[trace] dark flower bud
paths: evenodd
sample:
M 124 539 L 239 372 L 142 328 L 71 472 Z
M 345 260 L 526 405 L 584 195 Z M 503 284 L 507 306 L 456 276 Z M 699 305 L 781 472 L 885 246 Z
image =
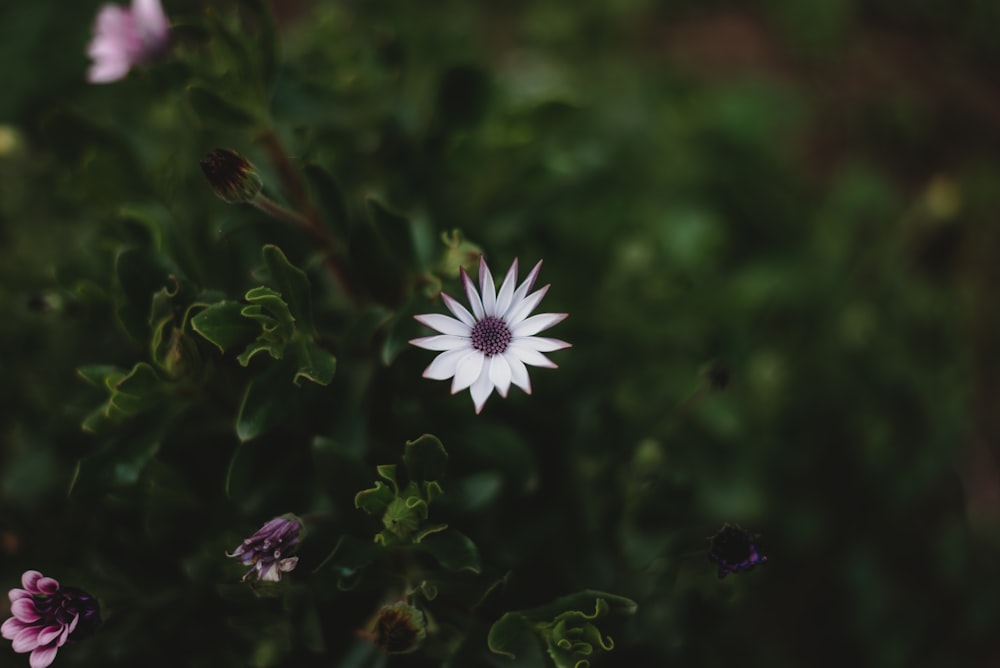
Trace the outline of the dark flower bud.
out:
M 724 577 L 728 574 L 752 569 L 756 565 L 767 561 L 767 557 L 762 554 L 756 542 L 756 537 L 738 526 L 725 524 L 719 532 L 711 538 L 709 559 L 719 565 L 718 574 L 720 578 Z
M 426 636 L 426 624 L 423 612 L 402 600 L 382 607 L 376 615 L 367 632 L 361 634 L 369 638 L 378 648 L 389 654 L 399 654 L 411 652 L 417 649 Z
M 263 182 L 254 165 L 240 154 L 233 150 L 217 148 L 210 152 L 200 163 L 201 168 L 214 193 L 224 201 L 231 204 L 250 203 L 260 194 L 263 188 Z

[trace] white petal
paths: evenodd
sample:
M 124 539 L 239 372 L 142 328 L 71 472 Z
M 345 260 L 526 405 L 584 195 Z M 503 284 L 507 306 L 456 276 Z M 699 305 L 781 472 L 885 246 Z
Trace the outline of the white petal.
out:
M 423 372 L 423 377 L 435 380 L 445 380 L 454 376 L 456 371 L 458 361 L 466 354 L 472 350 L 471 346 L 468 348 L 450 350 L 439 354 Z
M 531 386 L 528 371 L 523 362 L 513 353 L 509 349 L 503 353 L 504 359 L 508 362 L 511 372 L 511 378 L 512 382 L 523 390 L 527 394 L 531 395 Z
M 451 393 L 454 394 L 471 386 L 480 375 L 485 359 L 484 355 L 478 351 L 473 349 L 468 351 L 458 360 L 451 388 Z
M 558 366 L 541 353 L 526 345 L 522 344 L 516 340 L 511 342 L 507 351 L 516 356 L 519 360 L 528 365 L 540 367 L 555 368 Z
M 521 337 L 517 339 L 518 343 L 522 344 L 539 352 L 551 352 L 567 348 L 573 345 L 558 339 L 543 337 L 531 336 L 529 337 Z
M 498 293 L 495 314 L 499 317 L 503 318 L 513 302 L 513 296 L 516 282 L 518 267 L 518 261 L 516 257 L 507 273 Z
M 562 313 L 547 313 L 533 316 L 510 327 L 513 337 L 529 337 L 549 328 L 565 319 L 568 314 Z
M 511 370 L 509 365 L 502 355 L 495 355 L 490 358 L 489 375 L 490 380 L 496 388 L 501 397 L 506 397 L 511 383 Z
M 441 295 L 445 305 L 459 320 L 469 326 L 470 328 L 474 326 L 475 320 L 470 312 L 462 305 L 457 301 L 448 295 L 442 292 Z
M 514 303 L 524 298 L 529 292 L 533 286 L 542 265 L 542 261 L 540 259 L 525 279 L 523 283 L 518 287 L 514 294 Z
M 415 319 L 422 324 L 444 334 L 469 337 L 471 333 L 471 327 L 460 321 L 442 314 L 423 314 L 414 316 Z
M 435 335 L 437 336 L 420 337 L 409 341 L 410 344 L 427 350 L 440 351 L 451 350 L 468 346 L 470 343 L 470 338 L 451 335 Z
M 480 289 L 484 310 L 486 316 L 496 316 L 496 290 L 492 275 L 487 265 L 484 257 L 480 255 Z
M 460 268 L 460 272 L 465 292 L 473 314 L 476 320 L 481 320 L 485 315 L 482 301 L 471 279 L 465 271 L 464 268 Z
M 490 379 L 488 370 L 484 368 L 481 374 L 471 386 L 470 393 L 474 402 L 476 413 L 480 413 L 486 401 L 494 389 L 494 384 Z
M 514 300 L 505 317 L 505 320 L 509 326 L 515 325 L 528 317 L 548 291 L 550 285 L 546 285 L 528 296 L 522 300 Z

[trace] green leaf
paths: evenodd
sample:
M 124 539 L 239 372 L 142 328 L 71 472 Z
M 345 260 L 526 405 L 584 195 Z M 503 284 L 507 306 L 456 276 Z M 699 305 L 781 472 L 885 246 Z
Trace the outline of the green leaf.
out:
M 281 294 L 266 286 L 259 286 L 246 292 L 244 297 L 250 304 L 242 308 L 241 313 L 244 317 L 254 319 L 260 322 L 266 333 L 273 333 L 286 341 L 290 340 L 295 328 L 295 319 L 288 304 Z
M 569 613 L 587 619 L 594 619 L 605 614 L 634 614 L 638 607 L 637 603 L 629 598 L 605 592 L 588 589 L 562 597 L 542 606 L 522 612 L 527 618 L 539 621 L 552 620 L 563 614 Z M 588 615 L 587 610 L 594 610 Z
M 493 653 L 505 656 L 511 659 L 515 659 L 528 651 L 530 647 L 536 643 L 534 632 L 532 627 L 520 612 L 507 612 L 490 627 L 487 644 L 489 648 Z
M 242 366 L 247 367 L 254 356 L 262 352 L 268 353 L 273 359 L 278 360 L 283 358 L 284 345 L 261 339 L 249 344 L 237 357 L 238 363 Z
M 357 493 L 355 497 L 355 506 L 369 514 L 374 515 L 383 515 L 388 507 L 396 499 L 395 494 L 391 488 L 380 481 L 377 481 L 374 488 L 363 490 Z
M 444 569 L 454 572 L 463 571 L 478 573 L 482 572 L 481 558 L 477 546 L 465 534 L 453 529 L 426 535 L 419 543 L 420 549 L 432 555 Z
M 244 442 L 251 440 L 285 419 L 294 405 L 295 392 L 289 391 L 287 378 L 291 375 L 283 364 L 274 364 L 249 382 L 242 398 L 236 422 L 236 433 L 239 439 Z
M 311 335 L 315 334 L 312 317 L 312 311 L 309 281 L 304 271 L 290 263 L 280 248 L 269 244 L 262 248 L 263 258 L 270 277 L 270 283 L 276 289 L 287 305 L 300 330 Z
M 147 465 L 155 456 L 161 445 L 159 429 L 142 428 L 138 429 L 124 437 L 110 441 L 100 451 L 78 460 L 69 484 L 68 495 L 88 491 L 101 491 L 106 492 L 109 487 L 121 487 L 135 484 Z
M 242 315 L 243 304 L 233 300 L 227 300 L 210 305 L 201 311 L 190 320 L 193 330 L 217 347 L 221 353 L 225 353 L 230 348 L 243 346 L 252 341 L 259 331 L 259 327 Z
M 299 367 L 293 379 L 294 384 L 299 385 L 299 379 L 304 378 L 322 386 L 328 385 L 333 379 L 336 367 L 336 358 L 311 340 L 305 339 L 300 339 L 296 349 L 296 359 Z
M 89 384 L 95 387 L 105 388 L 105 378 L 115 374 L 120 374 L 120 377 L 124 377 L 127 371 L 113 365 L 86 365 L 76 369 L 77 375 Z
M 406 467 L 408 476 L 411 481 L 439 481 L 445 478 L 448 460 L 448 455 L 441 441 L 436 436 L 425 434 L 412 441 L 406 443 L 403 460 Z
M 261 76 L 266 83 L 272 83 L 276 77 L 278 58 L 278 40 L 277 27 L 270 3 L 263 0 L 241 0 L 241 4 L 250 10 L 255 15 L 257 28 L 254 41 L 254 52 L 260 60 Z
M 224 96 L 214 89 L 197 84 L 187 87 L 186 96 L 188 103 L 193 111 L 204 124 L 220 126 L 232 129 L 254 125 L 257 121 L 256 115 L 228 97 Z

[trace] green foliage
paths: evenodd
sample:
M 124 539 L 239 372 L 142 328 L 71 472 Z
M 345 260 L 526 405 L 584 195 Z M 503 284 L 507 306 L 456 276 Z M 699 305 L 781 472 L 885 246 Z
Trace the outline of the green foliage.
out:
M 34 567 L 101 600 L 104 623 L 93 637 L 59 647 L 58 665 L 294 666 L 597 666 L 882 666 L 993 665 L 1000 614 L 996 447 L 997 225 L 1000 140 L 988 77 L 1000 64 L 996 2 L 977 0 L 959 8 L 939 0 L 712 3 L 682 1 L 365 3 L 166 0 L 171 47 L 108 85 L 86 83 L 87 48 L 99 3 L 0 2 L 0 62 L 7 63 L 0 116 L 0 581 L 10 589 Z M 462 300 L 461 267 L 474 276 L 481 254 L 499 271 L 518 257 L 522 271 L 544 257 L 545 311 L 570 314 L 553 335 L 571 342 L 556 370 L 531 369 L 532 392 L 493 396 L 479 416 L 445 384 L 421 377 L 435 354 L 408 344 L 428 332 L 414 315 L 447 312 L 441 293 Z M 293 509 L 308 527 L 295 570 L 265 587 L 247 587 L 228 553 L 266 519 Z M 727 522 L 753 532 L 768 563 L 718 580 L 707 537 Z M 231 206 L 214 194 L 198 164 L 219 147 L 245 154 L 259 175 Z M 426 632 L 405 657 L 386 658 L 372 624 L 384 610 L 406 611 Z
M 505 613 L 491 628 L 489 634 L 489 648 L 496 653 L 515 660 L 525 641 L 524 635 L 533 634 L 541 638 L 546 645 L 547 651 L 558 668 L 589 668 L 591 656 L 598 650 L 611 651 L 615 646 L 610 636 L 603 636 L 595 623 L 599 619 L 606 617 L 610 614 L 635 614 L 637 607 L 636 603 L 629 599 L 611 594 L 587 590 L 563 597 L 546 605 L 528 610 Z

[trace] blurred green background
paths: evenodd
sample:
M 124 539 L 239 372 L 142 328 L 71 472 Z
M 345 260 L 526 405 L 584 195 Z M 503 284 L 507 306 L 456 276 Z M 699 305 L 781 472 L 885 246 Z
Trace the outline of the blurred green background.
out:
M 251 19 L 233 47 L 218 43 L 211 17 L 240 26 L 246 3 L 163 2 L 176 27 L 177 56 L 104 87 L 85 83 L 86 47 L 98 2 L 16 1 L 0 4 L 0 351 L 0 589 L 14 586 L 30 567 L 101 596 L 106 622 L 98 636 L 60 651 L 56 666 L 202 666 L 547 665 L 537 656 L 517 664 L 485 652 L 485 630 L 504 610 L 529 608 L 584 587 L 616 592 L 639 602 L 635 616 L 614 621 L 615 650 L 594 658 L 594 666 L 1000 666 L 1000 441 L 998 319 L 1000 175 L 1000 4 L 983 0 L 758 0 L 744 3 L 628 0 L 273 2 L 281 39 L 273 79 L 262 89 L 240 70 L 240 44 L 254 53 L 263 33 Z M 500 273 L 517 256 L 525 269 L 544 257 L 540 282 L 553 284 L 540 310 L 571 314 L 550 333 L 575 347 L 552 355 L 560 370 L 532 370 L 533 396 L 496 397 L 475 417 L 468 395 L 419 377 L 432 354 L 407 348 L 383 364 L 386 330 L 345 319 L 305 237 L 246 207 L 226 207 L 205 185 L 197 160 L 215 146 L 235 148 L 261 166 L 271 194 L 281 190 L 257 131 L 238 117 L 194 108 L 188 88 L 201 62 L 234 90 L 266 100 L 274 128 L 297 165 L 320 165 L 334 177 L 344 220 L 356 219 L 371 196 L 408 218 L 423 267 L 434 265 L 442 232 L 460 228 Z M 79 424 L 104 398 L 73 374 L 80 365 L 149 362 L 150 348 L 122 313 L 136 292 L 115 271 L 122 247 L 154 247 L 199 286 L 237 297 L 250 287 L 262 243 L 278 243 L 312 278 L 320 326 L 339 361 L 333 384 L 299 389 L 281 424 L 241 447 L 233 431 L 241 369 L 220 372 L 207 401 L 189 388 L 102 436 L 82 432 Z M 427 431 L 440 437 L 452 457 L 438 516 L 476 541 L 488 575 L 511 574 L 499 597 L 456 634 L 459 651 L 384 658 L 355 637 L 383 596 L 378 590 L 342 592 L 316 567 L 341 533 L 369 537 L 381 527 L 352 507 L 355 492 L 372 484 L 375 464 L 398 462 L 403 442 Z M 269 517 L 289 511 L 326 517 L 283 599 L 256 598 L 237 585 L 241 570 L 222 556 Z M 726 521 L 756 532 L 769 563 L 720 581 L 706 557 L 708 538 Z M 402 338 L 422 334 L 409 315 L 442 310 L 413 284 L 403 294 L 375 295 L 374 320 L 399 316 Z M 98 472 L 67 493 L 81 457 Z M 3 643 L 0 666 L 27 665 Z M 458 281 L 445 276 L 444 291 L 459 295 Z

